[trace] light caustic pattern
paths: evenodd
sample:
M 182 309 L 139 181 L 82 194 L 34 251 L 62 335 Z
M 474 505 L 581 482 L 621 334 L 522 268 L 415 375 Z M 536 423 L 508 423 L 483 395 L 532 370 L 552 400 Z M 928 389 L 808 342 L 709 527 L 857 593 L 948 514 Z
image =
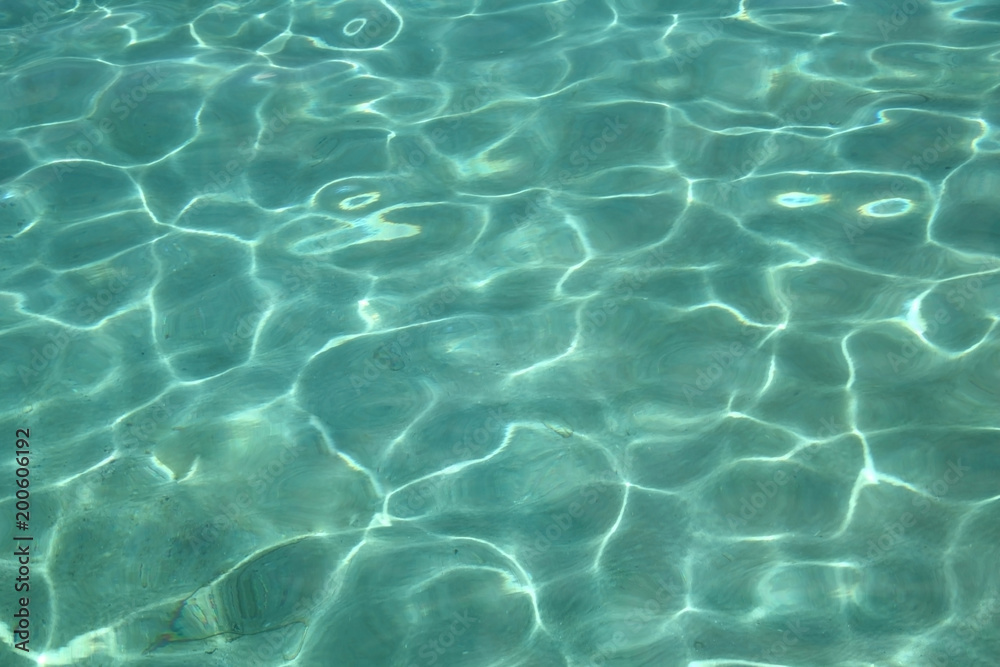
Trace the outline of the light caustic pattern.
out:
M 31 587 L 38 665 L 705 666 L 993 666 L 999 641 L 1000 353 L 1000 159 L 996 11 L 977 0 L 648 2 L 641 0 L 375 2 L 249 0 L 212 4 L 9 0 L 0 19 L 0 334 L 5 376 L 0 412 L 8 433 L 29 423 L 35 431 L 32 497 L 38 517 Z M 7 620 L 0 664 L 14 664 Z

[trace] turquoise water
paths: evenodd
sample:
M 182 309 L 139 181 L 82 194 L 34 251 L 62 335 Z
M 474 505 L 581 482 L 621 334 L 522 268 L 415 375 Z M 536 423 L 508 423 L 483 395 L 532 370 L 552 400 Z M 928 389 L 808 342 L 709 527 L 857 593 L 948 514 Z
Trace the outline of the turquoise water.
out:
M 4 546 L 0 665 L 605 667 L 610 666 L 996 666 L 1000 652 L 1000 84 L 1000 4 L 984 0 L 572 0 L 236 1 L 4 0 L 0 13 L 0 335 L 4 374 L 0 413 L 9 445 L 17 428 L 31 428 L 31 652 L 15 649 L 15 550 Z M 2 512 L 12 546 L 16 477 L 12 457 L 3 461 Z

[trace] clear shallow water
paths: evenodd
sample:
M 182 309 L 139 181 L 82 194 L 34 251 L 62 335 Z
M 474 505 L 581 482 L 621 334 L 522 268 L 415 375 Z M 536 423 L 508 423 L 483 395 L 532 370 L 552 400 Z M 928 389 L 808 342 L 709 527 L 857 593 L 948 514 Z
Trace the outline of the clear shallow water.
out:
M 1000 652 L 1000 443 L 998 432 L 1000 268 L 999 13 L 992 2 L 905 2 L 499 2 L 11 2 L 0 12 L 0 349 L 4 351 L 3 425 L 33 430 L 33 640 L 27 661 L 4 632 L 3 664 L 100 665 L 906 665 L 993 665 Z M 2 600 L 8 629 L 13 593 Z M 2 504 L 13 515 L 13 484 Z

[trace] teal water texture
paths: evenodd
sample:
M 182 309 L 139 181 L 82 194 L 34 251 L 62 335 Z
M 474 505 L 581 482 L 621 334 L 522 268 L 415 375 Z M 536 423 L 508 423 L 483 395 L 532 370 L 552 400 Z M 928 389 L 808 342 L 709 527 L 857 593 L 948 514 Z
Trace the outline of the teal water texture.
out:
M 31 427 L 31 653 L 13 647 L 14 593 L 0 595 L 2 665 L 607 667 L 614 666 L 994 666 L 1000 651 L 1000 342 L 1000 10 L 986 0 L 450 0 L 240 1 L 6 0 L 0 10 L 0 417 L 4 434 Z M 14 517 L 15 485 L 2 484 L 0 514 Z M 3 548 L 2 577 L 12 582 L 17 560 Z M 14 460 L 5 459 L 1 477 L 14 481 Z

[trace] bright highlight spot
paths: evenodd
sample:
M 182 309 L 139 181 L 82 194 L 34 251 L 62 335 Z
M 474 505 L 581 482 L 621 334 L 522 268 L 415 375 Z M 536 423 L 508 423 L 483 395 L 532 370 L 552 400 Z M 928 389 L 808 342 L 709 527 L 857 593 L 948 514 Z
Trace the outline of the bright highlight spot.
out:
M 874 201 L 859 207 L 858 212 L 862 215 L 869 217 L 876 217 L 881 218 L 898 216 L 907 213 L 912 209 L 913 205 L 912 201 L 901 198 L 890 198 Z
M 787 208 L 796 208 L 805 207 L 828 203 L 832 200 L 831 196 L 826 194 L 822 195 L 813 195 L 805 193 L 795 192 L 778 195 L 774 200 L 780 205 Z
M 339 204 L 340 210 L 354 210 L 363 208 L 373 203 L 377 202 L 380 198 L 380 192 L 369 192 L 352 196 L 342 200 Z

